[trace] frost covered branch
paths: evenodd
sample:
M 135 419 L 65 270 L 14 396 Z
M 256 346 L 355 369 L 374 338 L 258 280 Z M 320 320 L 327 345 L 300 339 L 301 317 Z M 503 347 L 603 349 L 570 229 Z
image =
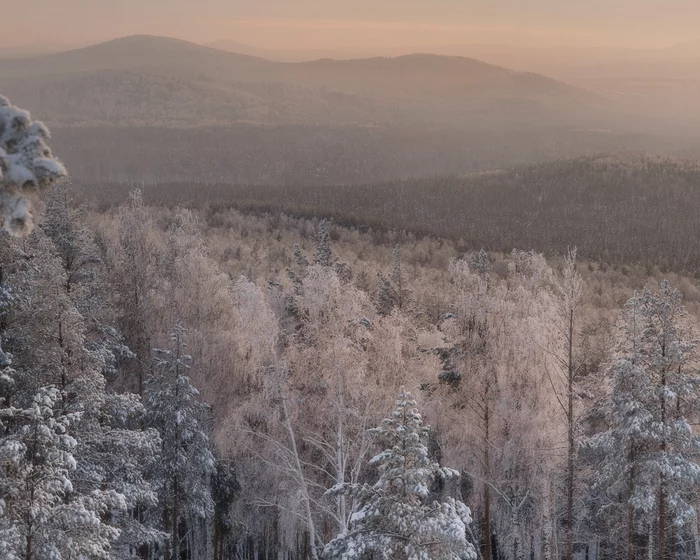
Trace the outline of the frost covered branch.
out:
M 14 106 L 0 94 L 0 211 L 4 229 L 14 236 L 24 236 L 32 231 L 34 224 L 34 206 L 39 194 L 67 175 L 66 169 L 53 155 L 46 142 L 50 137 L 50 133 L 43 123 L 32 120 L 30 113 Z

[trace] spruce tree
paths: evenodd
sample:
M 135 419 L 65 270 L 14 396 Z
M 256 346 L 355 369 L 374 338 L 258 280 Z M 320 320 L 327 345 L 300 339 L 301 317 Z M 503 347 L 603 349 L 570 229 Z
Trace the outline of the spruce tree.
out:
M 315 263 L 324 266 L 332 266 L 333 262 L 332 244 L 329 232 L 329 225 L 328 220 L 324 219 L 320 222 L 316 238 L 316 244 Z
M 385 445 L 385 449 L 369 462 L 379 471 L 379 480 L 374 484 L 338 485 L 331 490 L 331 494 L 347 493 L 353 496 L 359 505 L 352 517 L 347 531 L 339 535 L 326 546 L 323 555 L 326 560 L 351 560 L 369 558 L 388 560 L 403 558 L 407 560 L 472 560 L 476 558 L 476 549 L 466 538 L 471 519 L 471 511 L 461 502 L 449 497 L 444 502 L 430 501 L 431 490 L 436 483 L 458 478 L 460 473 L 452 469 L 441 467 L 429 458 L 427 446 L 429 428 L 424 426 L 415 402 L 408 393 L 402 393 L 397 400 L 392 416 L 384 420 L 381 426 L 370 431 Z
M 633 545 L 634 527 L 637 516 L 643 516 L 650 524 L 655 514 L 658 531 L 658 558 L 665 558 L 669 525 L 680 531 L 696 521 L 692 495 L 700 482 L 700 467 L 696 462 L 700 449 L 700 438 L 691 427 L 700 409 L 700 376 L 695 368 L 697 339 L 687 321 L 687 314 L 682 305 L 681 294 L 665 281 L 657 293 L 646 290 L 630 299 L 622 316 L 618 356 L 612 368 L 612 391 L 600 405 L 607 428 L 593 437 L 588 444 L 601 456 L 596 472 L 596 484 L 605 490 L 611 501 L 626 510 L 628 558 L 636 557 Z
M 159 498 L 163 530 L 170 534 L 170 540 L 166 543 L 165 560 L 180 559 L 181 530 L 198 520 L 212 518 L 213 504 L 210 486 L 210 477 L 214 474 L 215 462 L 204 426 L 209 407 L 199 401 L 199 393 L 187 375 L 192 361 L 190 356 L 186 354 L 185 329 L 178 324 L 171 335 L 171 349 L 155 349 L 156 359 L 155 372 L 148 381 L 145 396 L 148 425 L 157 430 L 162 440 L 161 459 L 153 472 L 154 482 Z
M 11 105 L 7 99 L 0 94 L 0 212 L 3 228 L 13 235 L 20 236 L 26 235 L 32 231 L 34 224 L 34 216 L 33 199 L 42 191 L 48 188 L 67 174 L 65 168 L 53 155 L 46 142 L 50 137 L 49 131 L 41 122 L 33 121 L 29 113 Z

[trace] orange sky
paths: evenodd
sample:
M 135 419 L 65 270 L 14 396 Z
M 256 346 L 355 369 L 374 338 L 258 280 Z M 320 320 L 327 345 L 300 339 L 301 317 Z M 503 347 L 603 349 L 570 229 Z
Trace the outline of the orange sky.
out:
M 9 2 L 3 8 L 3 19 L 13 25 L 3 25 L 0 46 L 14 46 L 47 43 L 83 44 L 138 33 L 173 36 L 198 42 L 228 39 L 263 47 L 305 49 L 311 48 L 374 47 L 487 43 L 532 46 L 616 46 L 639 47 L 667 45 L 700 38 L 700 0 L 141 0 L 35 0 L 31 2 Z

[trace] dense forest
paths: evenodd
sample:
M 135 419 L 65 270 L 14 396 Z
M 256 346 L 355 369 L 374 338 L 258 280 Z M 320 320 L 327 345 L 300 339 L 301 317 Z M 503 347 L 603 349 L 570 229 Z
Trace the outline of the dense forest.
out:
M 396 545 L 387 535 L 401 534 L 430 558 L 559 558 L 568 550 L 594 558 L 617 558 L 628 550 L 639 556 L 693 558 L 697 549 L 697 438 L 691 434 L 697 408 L 695 337 L 698 291 L 686 278 L 670 278 L 688 294 L 690 314 L 684 312 L 681 293 L 636 268 L 614 269 L 568 258 L 549 262 L 534 252 L 460 254 L 452 243 L 398 234 L 395 245 L 376 244 L 372 235 L 314 220 L 145 206 L 138 191 L 124 204 L 103 213 L 72 206 L 69 190 L 53 190 L 40 226 L 26 239 L 2 238 L 3 316 L 3 543 L 19 558 L 38 558 L 51 546 L 56 558 L 70 558 L 75 550 L 102 550 L 109 558 L 364 558 L 362 550 Z M 381 492 L 395 457 L 398 417 L 419 434 L 409 441 L 422 445 L 406 459 L 425 479 L 405 499 L 412 516 L 439 516 L 421 535 L 396 522 L 410 513 L 390 511 L 396 479 Z M 370 520 L 358 513 L 373 504 L 378 491 L 387 515 Z M 399 411 L 387 425 L 381 421 L 396 405 Z M 452 540 L 454 523 L 467 541 Z M 432 430 L 423 429 L 416 405 Z M 412 461 L 430 456 L 426 468 Z
M 217 208 L 231 206 L 247 211 L 284 212 L 299 216 L 328 216 L 343 224 L 380 231 L 405 230 L 421 235 L 450 238 L 467 250 L 485 249 L 502 252 L 524 247 L 548 254 L 563 254 L 568 247 L 577 246 L 584 257 L 609 263 L 646 264 L 694 274 L 699 270 L 700 233 L 695 209 L 700 206 L 700 166 L 693 160 L 629 154 L 625 155 L 590 157 L 527 165 L 503 170 L 460 176 L 438 176 L 387 183 L 334 185 L 249 185 L 199 182 L 79 182 L 81 193 L 93 203 L 105 207 L 123 200 L 133 188 L 140 188 L 146 201 L 161 205 L 186 204 Z
M 588 257 L 598 246 L 562 247 L 521 230 L 502 246 L 479 251 L 437 229 L 428 236 L 422 223 L 449 223 L 457 210 L 439 199 L 441 182 L 423 191 L 435 206 L 422 206 L 421 181 L 355 190 L 359 219 L 371 222 L 373 204 L 362 192 L 393 197 L 397 212 L 387 212 L 381 233 L 340 221 L 352 199 L 339 186 L 335 195 L 345 209 L 311 188 L 311 207 L 285 208 L 270 189 L 273 213 L 239 190 L 241 209 L 221 185 L 216 204 L 185 208 L 186 190 L 150 189 L 114 192 L 99 205 L 79 203 L 106 191 L 105 185 L 71 187 L 48 145 L 46 128 L 0 96 L 0 347 L 0 553 L 9 560 L 147 559 L 152 560 L 371 560 L 618 559 L 685 560 L 700 555 L 699 334 L 700 292 L 690 278 L 654 267 L 651 258 L 665 253 L 676 262 L 679 239 L 659 233 L 646 262 L 611 265 Z M 522 170 L 472 178 L 474 215 L 499 212 L 509 224 L 508 195 L 493 194 L 490 209 L 478 193 L 504 184 L 526 215 L 528 203 L 559 186 L 564 194 L 539 211 L 557 235 L 577 216 L 596 217 L 584 207 L 583 179 L 609 177 L 595 196 L 611 208 L 591 228 L 628 213 L 669 228 L 686 226 L 684 241 L 692 245 L 690 222 L 675 201 L 692 190 L 695 167 L 671 167 L 667 161 L 642 160 L 645 181 L 637 180 L 639 164 L 578 160 L 527 169 L 548 191 L 531 192 L 519 185 Z M 418 213 L 410 229 L 401 210 L 409 195 Z M 467 191 L 468 179 L 445 179 L 445 192 Z M 284 194 L 291 204 L 305 203 L 291 188 Z M 645 188 L 646 206 L 637 205 L 636 188 Z M 575 170 L 564 182 L 555 181 L 569 165 Z M 514 249 L 516 235 L 531 250 Z M 560 222 L 547 212 L 561 208 Z

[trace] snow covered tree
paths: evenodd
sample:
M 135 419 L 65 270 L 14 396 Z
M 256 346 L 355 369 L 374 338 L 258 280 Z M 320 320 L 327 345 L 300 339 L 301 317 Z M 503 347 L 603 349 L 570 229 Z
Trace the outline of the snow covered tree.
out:
M 49 131 L 41 122 L 33 121 L 29 113 L 14 106 L 4 97 L 0 95 L 0 210 L 5 230 L 16 236 L 26 235 L 32 231 L 34 223 L 34 200 L 40 192 L 48 188 L 67 174 L 65 168 L 52 154 L 46 142 L 50 137 Z
M 109 278 L 119 312 L 118 327 L 125 337 L 126 343 L 136 356 L 134 364 L 136 381 L 130 385 L 136 393 L 142 396 L 146 379 L 150 372 L 151 343 L 150 318 L 149 313 L 152 309 L 151 299 L 154 293 L 154 263 L 156 256 L 152 231 L 152 218 L 151 211 L 144 203 L 141 191 L 137 190 L 130 193 L 128 204 L 121 207 L 115 221 L 116 231 L 108 233 L 114 237 L 107 253 Z
M 294 263 L 299 267 L 303 269 L 309 266 L 309 261 L 307 257 L 302 250 L 299 244 L 295 244 L 293 251 Z
M 396 244 L 393 249 L 392 253 L 393 257 L 393 266 L 390 278 L 392 285 L 394 289 L 396 304 L 399 309 L 402 309 L 407 300 L 407 288 L 404 268 L 402 262 L 400 245 Z
M 85 347 L 102 362 L 103 372 L 109 381 L 113 381 L 118 371 L 125 363 L 134 361 L 135 355 L 124 342 L 123 337 L 114 324 L 113 298 L 109 296 L 101 277 L 104 265 L 100 249 L 97 245 L 94 234 L 84 222 L 85 209 L 75 207 L 69 186 L 63 183 L 56 186 L 48 197 L 45 215 L 41 230 L 52 240 L 64 270 L 65 278 L 65 293 L 82 317 L 85 330 Z
M 379 480 L 374 484 L 337 485 L 330 492 L 334 494 L 345 493 L 352 495 L 360 505 L 352 515 L 349 528 L 326 545 L 323 556 L 326 560 L 380 559 L 385 560 L 472 560 L 476 558 L 476 549 L 467 539 L 467 531 L 471 521 L 471 511 L 463 503 L 448 497 L 444 502 L 430 501 L 431 490 L 437 482 L 456 478 L 460 475 L 452 469 L 441 467 L 429 458 L 427 446 L 429 428 L 424 426 L 415 402 L 408 393 L 402 393 L 397 400 L 393 415 L 372 431 L 387 447 L 369 462 L 379 471 Z
M 492 264 L 486 251 L 482 248 L 477 254 L 473 256 L 471 266 L 478 274 L 482 275 L 486 275 L 491 268 Z
M 400 245 L 396 244 L 393 249 L 392 253 L 393 257 L 393 266 L 388 278 L 381 273 L 377 273 L 379 281 L 377 297 L 377 304 L 378 312 L 382 315 L 389 315 L 395 306 L 399 309 L 403 309 L 408 302 L 409 292 L 407 286 L 407 281 L 404 268 L 402 262 Z
M 665 558 L 668 537 L 666 527 L 668 522 L 675 531 L 697 523 L 697 513 L 692 504 L 693 492 L 700 483 L 700 467 L 696 462 L 700 449 L 700 438 L 691 428 L 700 408 L 700 376 L 697 370 L 697 339 L 687 320 L 680 293 L 664 281 L 658 294 L 646 289 L 630 299 L 622 316 L 618 356 L 611 369 L 612 381 L 611 392 L 601 404 L 606 429 L 592 438 L 588 444 L 602 456 L 596 470 L 596 485 L 605 489 L 612 506 L 623 507 L 627 510 L 627 558 L 637 557 L 633 542 L 636 516 L 643 515 L 650 523 L 652 514 L 656 513 L 658 526 L 658 558 Z
M 378 282 L 378 286 L 376 300 L 378 313 L 383 316 L 390 315 L 395 305 L 391 283 L 389 279 L 381 273 L 377 272 Z
M 215 472 L 212 478 L 212 496 L 214 503 L 214 509 L 213 556 L 213 560 L 224 560 L 225 538 L 232 528 L 232 521 L 229 516 L 231 506 L 240 490 L 240 485 L 237 478 L 235 468 L 227 461 L 217 459 L 215 468 Z
M 333 266 L 333 261 L 332 244 L 329 232 L 329 222 L 324 218 L 319 225 L 316 237 L 316 244 L 315 263 L 324 266 Z
M 483 557 L 493 560 L 507 541 L 516 559 L 525 557 L 527 553 L 528 533 L 546 542 L 552 533 L 544 528 L 552 525 L 550 478 L 562 468 L 556 451 L 565 433 L 558 402 L 552 398 L 546 367 L 550 354 L 547 350 L 560 334 L 546 327 L 552 322 L 555 308 L 551 285 L 552 273 L 544 258 L 534 253 L 512 252 L 508 277 L 505 281 L 490 280 L 484 275 L 472 269 L 466 260 L 452 260 L 449 268 L 452 297 L 450 312 L 443 315 L 440 325 L 444 340 L 430 350 L 440 358 L 442 367 L 436 383 L 427 385 L 428 402 L 432 404 L 433 423 L 442 428 L 443 448 L 450 461 L 460 464 L 468 482 L 474 484 L 473 504 Z
M 210 487 L 210 477 L 214 473 L 215 463 L 204 426 L 208 407 L 197 399 L 199 394 L 187 374 L 192 358 L 186 354 L 185 330 L 177 324 L 171 336 L 171 349 L 155 350 L 157 361 L 154 374 L 148 381 L 145 397 L 148 425 L 156 429 L 161 436 L 162 444 L 161 458 L 153 475 L 161 509 L 163 530 L 170 533 L 171 537 L 165 548 L 165 560 L 180 559 L 181 542 L 194 527 L 197 520 L 210 518 L 213 512 L 213 505 Z
M 565 262 L 562 280 L 559 285 L 560 295 L 561 332 L 563 333 L 563 345 L 565 352 L 559 359 L 559 368 L 563 375 L 561 395 L 556 397 L 565 403 L 565 414 L 567 426 L 567 463 L 566 486 L 566 532 L 565 537 L 566 547 L 565 556 L 566 560 L 573 560 L 575 463 L 578 442 L 577 435 L 578 421 L 577 412 L 574 408 L 578 369 L 574 359 L 575 320 L 582 293 L 582 280 L 577 269 L 576 248 L 568 252 Z
M 1 408 L 0 415 L 8 432 L 0 440 L 0 450 L 15 453 L 6 470 L 7 476 L 2 482 L 6 515 L 14 527 L 13 536 L 19 535 L 19 549 L 12 552 L 15 556 L 27 560 L 87 558 L 109 558 L 112 543 L 118 538 L 120 531 L 102 520 L 110 512 L 125 509 L 123 496 L 115 492 L 80 493 L 74 485 L 77 475 L 77 440 L 70 434 L 80 415 L 60 413 L 61 392 L 53 387 L 45 387 L 38 390 L 27 406 Z M 10 370 L 5 369 L 5 376 L 12 375 Z

